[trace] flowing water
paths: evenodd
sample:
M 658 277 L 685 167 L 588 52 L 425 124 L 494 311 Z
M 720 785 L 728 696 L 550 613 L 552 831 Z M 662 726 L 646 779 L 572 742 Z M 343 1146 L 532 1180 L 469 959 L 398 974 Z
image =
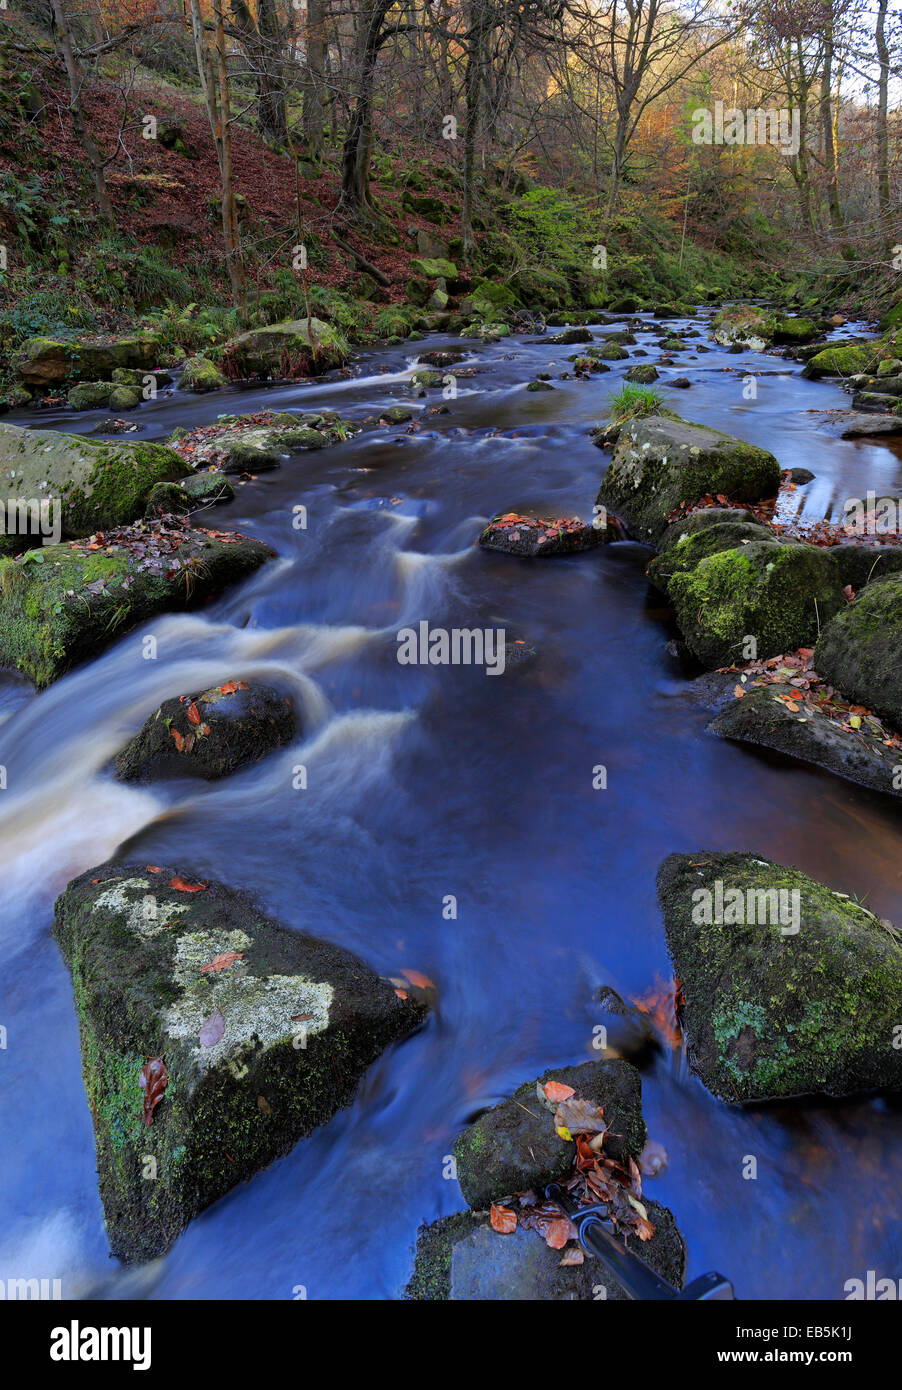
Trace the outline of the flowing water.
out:
M 418 415 L 418 431 L 379 427 L 335 447 L 298 456 L 241 488 L 234 503 L 205 514 L 202 524 L 241 529 L 270 543 L 280 558 L 200 612 L 159 617 L 37 696 L 15 675 L 0 676 L 0 761 L 7 769 L 0 832 L 4 909 L 0 923 L 0 1018 L 8 1043 L 0 1055 L 0 1278 L 61 1277 L 64 1296 L 287 1299 L 398 1298 L 410 1274 L 418 1224 L 463 1208 L 459 1188 L 442 1174 L 455 1134 L 482 1109 L 546 1068 L 590 1059 L 602 983 L 635 999 L 671 974 L 654 886 L 658 864 L 671 851 L 750 850 L 793 865 L 902 922 L 902 846 L 896 805 L 842 780 L 706 736 L 708 714 L 667 652 L 667 617 L 643 576 L 649 552 L 630 541 L 542 564 L 478 551 L 473 540 L 497 510 L 588 517 L 607 458 L 588 438 L 631 360 L 606 373 L 527 394 L 523 384 L 576 350 L 518 338 L 472 348 L 478 375 L 461 380 L 447 415 Z M 271 915 L 354 950 L 384 975 L 415 967 L 438 984 L 438 1004 L 424 1029 L 371 1067 L 351 1108 L 194 1221 L 163 1260 L 128 1272 L 108 1256 L 70 982 L 50 933 L 54 898 L 72 876 L 118 852 L 251 890 Z M 643 1072 L 644 1107 L 650 1135 L 666 1147 L 670 1164 L 646 1189 L 673 1210 L 689 1245 L 690 1276 L 715 1267 L 733 1279 L 738 1298 L 842 1298 L 846 1278 L 902 1274 L 898 1195 L 902 1180 L 902 1106 L 881 1098 L 732 1109 L 712 1099 L 675 1054 L 661 1052 Z M 677 411 L 774 451 L 783 467 L 810 466 L 817 480 L 797 496 L 810 516 L 837 515 L 846 497 L 902 492 L 901 457 L 884 443 L 835 439 L 818 412 L 847 407 L 848 396 L 774 356 L 686 350 L 659 383 Z M 250 675 L 292 687 L 305 721 L 303 740 L 222 783 L 134 787 L 112 781 L 108 761 L 163 697 Z M 357 419 L 403 400 L 418 351 L 452 344 L 440 336 L 362 355 L 352 378 L 200 396 L 162 395 L 139 411 L 143 439 L 214 420 L 221 411 L 330 408 Z M 481 667 L 399 665 L 397 631 L 424 618 L 435 628 L 501 627 L 536 648 L 537 657 L 490 678 Z M 98 416 L 43 412 L 13 421 L 89 432 Z M 143 659 L 141 636 L 158 637 L 158 659 Z M 692 391 L 666 391 L 668 379 L 686 373 Z M 308 789 L 294 790 L 295 764 L 307 765 Z M 308 508 L 307 530 L 291 525 L 297 503 Z M 607 767 L 607 789 L 593 790 L 595 765 Z M 742 1178 L 745 1156 L 757 1157 L 757 1180 Z M 459 915 L 445 921 L 442 900 L 454 894 Z M 757 375 L 757 399 L 742 395 L 748 373 Z M 639 340 L 657 360 L 649 322 Z

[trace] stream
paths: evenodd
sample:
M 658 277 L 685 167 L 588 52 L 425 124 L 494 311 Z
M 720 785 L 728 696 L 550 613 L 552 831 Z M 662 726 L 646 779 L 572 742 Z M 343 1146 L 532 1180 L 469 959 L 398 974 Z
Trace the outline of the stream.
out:
M 8 1042 L 0 1057 L 0 1278 L 61 1278 L 64 1297 L 196 1299 L 398 1299 L 410 1275 L 418 1225 L 465 1207 L 457 1183 L 442 1175 L 456 1133 L 480 1112 L 547 1068 L 591 1060 L 602 984 L 633 1000 L 671 979 L 654 875 L 670 852 L 746 850 L 793 865 L 902 923 L 902 857 L 897 804 L 826 773 L 707 736 L 709 713 L 668 651 L 668 613 L 643 576 L 650 552 L 629 540 L 543 564 L 480 551 L 473 542 L 496 511 L 588 518 L 608 459 L 589 439 L 634 357 L 589 380 L 557 381 L 575 348 L 519 337 L 483 345 L 432 334 L 422 342 L 361 352 L 352 377 L 206 394 L 164 393 L 137 412 L 142 441 L 211 422 L 222 412 L 335 409 L 352 420 L 410 403 L 420 428 L 380 427 L 332 447 L 299 455 L 237 490 L 235 502 L 202 514 L 198 524 L 244 531 L 269 543 L 280 557 L 200 611 L 156 618 L 37 696 L 17 674 L 0 674 L 0 761 L 8 772 L 0 803 L 0 1017 Z M 51 935 L 53 901 L 71 877 L 117 853 L 251 891 L 270 915 L 353 950 L 385 976 L 415 968 L 437 983 L 438 1003 L 423 1030 L 372 1065 L 351 1108 L 196 1219 L 164 1258 L 132 1270 L 111 1260 L 105 1236 L 70 978 Z M 642 1073 L 645 1121 L 670 1160 L 645 1191 L 672 1209 L 689 1247 L 689 1278 L 715 1268 L 732 1279 L 738 1299 L 843 1299 L 846 1279 L 902 1271 L 902 1102 L 892 1098 L 787 1102 L 736 1110 L 711 1098 L 677 1052 L 660 1051 Z M 673 410 L 773 451 L 783 468 L 809 467 L 817 478 L 790 502 L 813 520 L 840 514 L 846 497 L 902 493 L 902 445 L 833 437 L 819 412 L 847 408 L 850 398 L 835 385 L 802 379 L 800 364 L 762 353 L 693 352 L 708 315 L 645 324 L 638 341 L 657 362 L 652 336 L 701 327 L 657 383 Z M 108 762 L 164 697 L 251 675 L 291 689 L 305 726 L 300 741 L 220 783 L 126 786 L 111 779 Z M 397 631 L 424 618 L 434 627 L 503 627 L 538 653 L 493 679 L 480 667 L 399 665 Z M 441 393 L 411 402 L 405 384 L 423 350 L 465 346 L 478 375 L 460 380 L 448 414 L 420 415 Z M 9 422 L 90 433 L 100 416 L 49 410 L 8 415 Z M 554 391 L 526 393 L 536 371 L 552 371 Z M 143 659 L 141 636 L 153 632 L 158 659 Z M 443 898 L 457 896 L 457 920 L 444 920 Z M 744 1156 L 757 1157 L 757 1180 L 743 1179 Z M 295 505 L 307 507 L 307 530 L 292 527 Z M 595 765 L 607 768 L 607 789 L 593 790 Z M 296 764 L 307 766 L 307 790 L 292 785 Z M 667 390 L 668 380 L 685 374 L 692 390 Z M 757 377 L 757 399 L 742 396 L 747 375 Z

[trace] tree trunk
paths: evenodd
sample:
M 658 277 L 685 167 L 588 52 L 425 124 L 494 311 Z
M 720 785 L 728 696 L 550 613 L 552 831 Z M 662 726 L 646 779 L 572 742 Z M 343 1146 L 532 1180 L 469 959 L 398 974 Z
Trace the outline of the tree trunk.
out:
M 51 0 L 58 45 L 64 59 L 69 83 L 73 130 L 86 155 L 92 174 L 98 208 L 102 218 L 111 227 L 115 227 L 115 216 L 106 183 L 104 163 L 87 126 L 81 101 L 81 90 L 83 83 L 83 73 L 74 54 L 70 30 L 63 6 L 63 0 Z
M 257 0 L 257 18 L 256 23 L 246 0 L 230 0 L 232 14 L 242 37 L 241 41 L 254 74 L 257 91 L 257 125 L 260 132 L 269 142 L 284 146 L 287 142 L 287 125 L 282 48 L 284 38 L 275 8 L 274 0 Z
M 832 71 L 834 52 L 834 40 L 832 18 L 828 16 L 825 24 L 824 39 L 824 58 L 821 83 L 820 110 L 825 162 L 828 181 L 828 202 L 831 226 L 834 232 L 842 231 L 843 219 L 839 196 L 839 169 L 832 111 Z
M 197 68 L 220 169 L 222 200 L 222 225 L 226 260 L 232 291 L 232 302 L 243 325 L 247 319 L 246 279 L 234 193 L 230 125 L 230 99 L 226 59 L 225 32 L 220 0 L 214 7 L 215 33 L 215 47 L 218 71 L 214 71 L 213 59 L 205 40 L 204 23 L 200 9 L 201 0 L 189 0 Z
M 342 151 L 342 179 L 339 207 L 344 214 L 358 220 L 366 216 L 371 206 L 369 190 L 369 160 L 372 137 L 372 103 L 375 68 L 382 39 L 382 25 L 393 0 L 365 0 L 361 12 L 358 36 L 358 66 L 356 98 Z
M 303 130 L 308 154 L 311 159 L 318 161 L 323 152 L 325 107 L 324 97 L 326 44 L 325 40 L 326 0 L 308 0 L 304 40 L 305 44 L 305 64 L 301 81 Z
M 885 22 L 889 0 L 878 0 L 877 18 L 875 31 L 877 54 L 880 67 L 877 113 L 877 176 L 878 210 L 882 233 L 889 244 L 888 222 L 890 211 L 888 112 L 889 53 L 885 32 Z

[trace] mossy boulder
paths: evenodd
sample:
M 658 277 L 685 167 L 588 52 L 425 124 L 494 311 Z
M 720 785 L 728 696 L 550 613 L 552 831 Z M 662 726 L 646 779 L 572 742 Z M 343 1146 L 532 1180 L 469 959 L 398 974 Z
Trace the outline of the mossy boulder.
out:
M 719 526 L 731 523 L 762 525 L 752 512 L 739 508 L 726 508 L 711 507 L 696 509 L 679 518 L 668 527 L 658 541 L 658 554 L 662 554 L 683 539 L 712 526 Z
M 820 325 L 813 320 L 802 316 L 780 317 L 775 320 L 773 328 L 773 343 L 778 344 L 806 344 L 817 338 L 821 330 Z
M 200 529 L 174 531 L 161 523 L 147 522 L 105 533 L 103 542 L 67 543 L 45 546 L 16 558 L 0 559 L 0 667 L 15 667 L 42 689 L 78 662 L 100 650 L 143 621 L 163 611 L 196 606 L 253 571 L 273 555 L 267 545 L 236 533 L 228 538 Z
M 458 270 L 454 263 L 447 259 L 437 256 L 415 258 L 411 260 L 411 266 L 415 275 L 430 281 L 441 279 L 452 281 L 458 278 Z
M 180 480 L 191 471 L 174 451 L 160 444 L 99 441 L 48 430 L 29 430 L 0 422 L 0 500 L 7 508 L 19 499 L 47 503 L 53 522 L 59 520 L 62 538 L 81 538 L 96 530 L 105 530 L 139 518 L 156 483 Z M 38 534 L 33 525 L 29 534 Z
M 199 393 L 204 393 L 220 389 L 227 384 L 226 377 L 212 361 L 200 354 L 189 358 L 186 362 L 179 381 L 179 389 Z
M 886 746 L 887 732 L 879 720 L 865 716 L 857 730 L 850 730 L 817 705 L 799 700 L 799 689 L 782 681 L 773 681 L 762 687 L 748 688 L 743 696 L 734 699 L 708 726 L 708 731 L 720 737 L 767 748 L 825 769 L 857 784 L 902 798 L 898 774 L 899 752 Z
M 119 338 L 97 337 L 67 341 L 46 337 L 36 337 L 26 340 L 12 356 L 11 366 L 18 379 L 27 385 L 47 390 L 70 380 L 91 381 L 110 378 L 115 368 L 145 369 L 153 367 L 159 359 L 161 350 L 159 338 L 151 331 Z
M 134 387 L 121 385 L 114 388 L 109 397 L 107 405 L 112 412 L 126 412 L 136 409 L 141 403 L 143 398 L 140 390 Z
M 101 409 L 107 407 L 114 390 L 113 382 L 80 382 L 70 388 L 67 394 L 68 404 L 75 410 Z
M 802 375 L 809 378 L 817 378 L 823 376 L 836 376 L 849 377 L 867 371 L 875 356 L 873 344 L 851 342 L 828 347 L 810 357 L 802 370 Z
M 742 1102 L 821 1093 L 840 1095 L 902 1084 L 902 1051 L 893 1045 L 902 997 L 902 940 L 896 930 L 858 903 L 799 872 L 748 853 L 671 854 L 658 873 L 658 889 L 674 971 L 682 986 L 681 1016 L 690 1063 L 711 1092 L 725 1101 Z
M 581 1265 L 561 1265 L 561 1252 L 549 1248 L 538 1233 L 519 1226 L 510 1235 L 500 1235 L 491 1228 L 488 1217 L 471 1211 L 446 1217 L 419 1229 L 413 1274 L 405 1292 L 406 1299 L 433 1301 L 625 1301 L 629 1297 L 606 1266 L 588 1254 Z M 671 1211 L 643 1197 L 654 1232 L 641 1246 L 641 1259 L 675 1289 L 683 1286 L 686 1268 L 686 1248 Z
M 755 521 L 725 522 L 698 529 L 657 555 L 650 564 L 647 572 L 649 577 L 656 586 L 666 592 L 673 575 L 680 573 L 690 573 L 706 557 L 720 551 L 739 548 L 756 541 L 772 540 L 780 544 L 780 538 L 769 528 Z
M 637 364 L 628 369 L 625 375 L 625 380 L 635 383 L 646 384 L 650 384 L 658 379 L 659 375 L 655 367 L 651 364 Z
M 570 1173 L 576 1153 L 575 1142 L 562 1139 L 554 1128 L 553 1115 L 537 1095 L 537 1088 L 552 1080 L 574 1088 L 577 1095 L 602 1108 L 609 1127 L 603 1148 L 608 1156 L 625 1165 L 629 1157 L 639 1158 L 647 1137 L 641 1106 L 641 1079 L 637 1070 L 626 1061 L 615 1059 L 552 1070 L 515 1090 L 513 1096 L 483 1114 L 456 1139 L 453 1150 L 461 1191 L 470 1208 L 483 1209 L 501 1198 L 535 1187 L 539 1188 Z
M 151 491 L 144 512 L 145 518 L 157 518 L 169 515 L 185 515 L 193 509 L 194 504 L 189 496 L 178 483 L 162 482 L 156 484 Z
M 565 328 L 561 332 L 551 335 L 547 340 L 549 344 L 560 345 L 580 344 L 593 342 L 593 336 L 590 330 L 584 327 L 577 326 Z M 600 349 L 598 355 L 601 355 Z
M 115 760 L 115 774 L 120 781 L 148 782 L 164 778 L 186 776 L 214 780 L 229 774 L 293 740 L 299 727 L 291 699 L 260 681 L 229 680 L 197 694 L 170 698 L 157 708 Z
M 235 373 L 242 377 L 277 378 L 316 374 L 344 364 L 349 356 L 347 343 L 339 330 L 331 324 L 315 317 L 285 321 L 263 328 L 251 330 L 233 339 L 225 348 L 223 359 Z
M 891 723 L 895 729 L 902 730 L 902 585 L 902 574 L 897 573 L 867 584 L 850 604 L 842 609 L 823 630 L 815 648 L 815 666 L 818 672 L 852 702 L 863 705 Z
M 708 668 L 724 667 L 748 658 L 746 640 L 754 637 L 756 659 L 766 659 L 815 642 L 820 627 L 846 604 L 839 573 L 829 549 L 771 539 L 748 539 L 749 543 L 708 554 L 689 572 L 674 572 L 665 587 L 688 649 Z M 704 544 L 702 537 L 714 535 L 717 528 L 682 542 L 668 553 L 668 562 L 682 547 L 694 549 Z
M 774 341 L 775 321 L 773 316 L 757 306 L 745 305 L 730 305 L 721 310 L 712 321 L 711 327 L 714 340 L 721 346 L 739 345 L 760 352 Z
M 110 864 L 89 870 L 70 883 L 55 905 L 54 934 L 71 972 L 80 1029 L 84 1086 L 94 1122 L 99 1182 L 110 1248 L 124 1262 L 143 1262 L 164 1252 L 195 1215 L 285 1152 L 351 1100 L 363 1072 L 388 1045 L 415 1029 L 424 1007 L 413 999 L 405 1000 L 351 953 L 268 919 L 252 902 L 220 883 L 187 880 L 184 870 L 137 864 Z M 154 1058 L 164 1060 L 168 1080 L 159 1100 L 141 1084 L 142 1071 Z
M 195 507 L 232 500 L 235 495 L 234 487 L 230 481 L 220 470 L 212 469 L 198 473 L 184 481 L 183 490 Z
M 654 544 L 667 528 L 670 515 L 683 504 L 691 505 L 707 494 L 722 494 L 737 502 L 756 502 L 776 495 L 781 478 L 779 463 L 769 452 L 724 433 L 682 420 L 675 416 L 660 414 L 626 421 L 620 431 L 613 458 L 602 481 L 597 500 L 621 517 L 635 538 Z

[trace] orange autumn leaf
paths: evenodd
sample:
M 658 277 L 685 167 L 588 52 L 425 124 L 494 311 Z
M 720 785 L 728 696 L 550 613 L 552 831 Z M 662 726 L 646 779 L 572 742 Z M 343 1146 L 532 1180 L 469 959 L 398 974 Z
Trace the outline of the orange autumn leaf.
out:
M 569 1241 L 577 1236 L 576 1229 L 568 1217 L 562 1217 L 549 1222 L 545 1234 L 545 1241 L 547 1246 L 553 1249 L 562 1250 Z
M 516 1212 L 505 1207 L 492 1204 L 490 1211 L 490 1219 L 492 1228 L 498 1233 L 503 1234 L 513 1233 L 517 1225 L 517 1217 Z
M 247 682 L 231 680 L 227 682 L 220 687 L 220 693 L 225 694 L 231 694 L 240 689 L 248 689 Z
M 184 749 L 185 739 L 181 733 L 173 727 L 170 731 L 175 743 L 177 751 L 181 753 Z
M 146 871 L 151 873 L 158 874 L 162 872 L 162 868 L 158 866 L 149 865 L 149 864 L 144 867 L 146 867 Z
M 244 953 L 232 952 L 226 952 L 218 955 L 205 965 L 200 967 L 201 973 L 218 973 L 229 968 L 234 962 L 243 958 Z
M 196 704 L 193 700 L 187 707 L 187 716 L 190 722 L 196 725 L 200 723 L 200 714 Z
M 208 885 L 205 881 L 197 884 L 190 884 L 180 876 L 176 876 L 169 881 L 168 886 L 180 892 L 194 893 L 206 890 Z
M 737 684 L 734 688 L 733 694 L 735 698 L 743 698 L 746 692 L 741 684 Z
M 407 969 L 402 969 L 401 974 L 408 980 L 410 984 L 416 988 L 424 989 L 436 989 L 435 984 L 425 975 L 415 970 Z
M 395 988 L 394 993 L 402 1000 L 406 1000 L 408 997 L 408 993 L 406 990 Z
M 551 1081 L 545 1084 L 544 1089 L 545 1097 L 556 1104 L 575 1096 L 575 1089 L 556 1081 Z

